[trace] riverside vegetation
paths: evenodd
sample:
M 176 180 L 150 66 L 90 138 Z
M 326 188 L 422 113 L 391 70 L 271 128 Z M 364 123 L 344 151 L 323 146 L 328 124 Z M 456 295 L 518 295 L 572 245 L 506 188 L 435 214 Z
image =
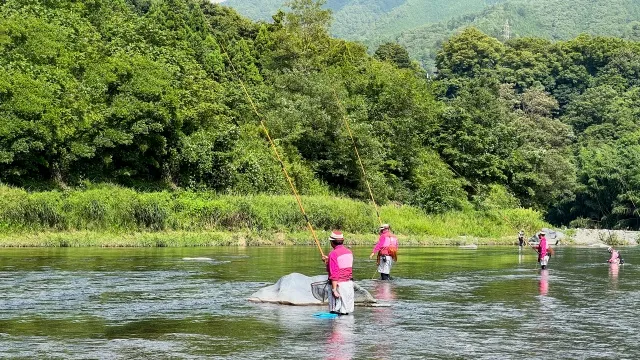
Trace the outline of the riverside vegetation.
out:
M 264 195 L 246 196 L 220 195 L 210 192 L 168 191 L 144 193 L 112 185 L 103 185 L 81 190 L 57 191 L 29 193 L 23 190 L 4 186 L 0 188 L 0 246 L 208 246 L 215 245 L 312 244 L 313 240 L 306 230 L 304 221 L 292 196 L 282 195 Z M 452 212 L 440 215 L 427 215 L 415 207 L 396 205 L 386 205 L 381 208 L 382 217 L 393 223 L 406 245 L 463 244 L 483 238 L 483 243 L 513 242 L 513 238 L 501 239 L 506 234 L 510 234 L 514 225 L 525 227 L 532 231 L 544 225 L 535 211 L 522 209 Z M 350 199 L 324 196 L 304 196 L 303 200 L 308 210 L 311 222 L 320 229 L 340 228 L 349 233 L 349 244 L 374 243 L 377 225 L 374 206 Z
M 348 115 L 376 198 L 383 204 L 382 215 L 401 235 L 416 238 L 478 236 L 486 239 L 512 235 L 522 226 L 532 231 L 542 225 L 542 217 L 554 224 L 638 228 L 636 187 L 640 150 L 637 107 L 639 44 L 622 39 L 582 36 L 562 43 L 524 37 L 503 43 L 470 27 L 444 42 L 437 56 L 438 77 L 430 78 L 410 60 L 404 47 L 385 43 L 370 57 L 364 46 L 329 36 L 330 15 L 318 1 L 294 0 L 287 13 L 277 12 L 272 23 L 252 22 L 226 7 L 199 0 L 138 0 L 46 1 L 8 0 L 0 3 L 0 180 L 3 184 L 0 226 L 5 246 L 23 238 L 35 244 L 65 245 L 109 243 L 108 234 L 128 234 L 148 245 L 188 244 L 228 243 L 231 232 L 246 232 L 250 242 L 309 242 L 286 183 L 241 87 L 245 85 L 265 119 L 314 223 L 322 231 L 338 226 L 372 240 L 375 216 L 342 116 Z M 221 232 L 217 238 L 199 234 Z

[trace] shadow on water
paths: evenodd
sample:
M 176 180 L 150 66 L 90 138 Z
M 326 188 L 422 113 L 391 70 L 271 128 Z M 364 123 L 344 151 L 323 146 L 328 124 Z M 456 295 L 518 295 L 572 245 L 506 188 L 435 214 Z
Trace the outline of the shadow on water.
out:
M 250 303 L 245 300 L 255 291 L 289 273 L 322 274 L 325 270 L 314 247 L 280 248 L 124 249 L 0 249 L 0 358 L 182 358 L 281 359 L 322 358 L 326 359 L 517 358 L 547 359 L 550 353 L 562 358 L 640 358 L 636 303 L 640 300 L 640 270 L 632 264 L 640 262 L 640 248 L 624 249 L 626 265 L 608 265 L 603 249 L 559 248 L 546 271 L 537 270 L 535 252 L 508 247 L 480 248 L 471 251 L 452 248 L 404 248 L 393 271 L 394 282 L 371 280 L 376 264 L 367 258 L 370 248 L 355 247 L 354 278 L 387 307 L 371 308 L 357 307 L 355 314 L 333 320 L 313 318 L 315 312 L 324 311 L 324 307 L 298 307 Z

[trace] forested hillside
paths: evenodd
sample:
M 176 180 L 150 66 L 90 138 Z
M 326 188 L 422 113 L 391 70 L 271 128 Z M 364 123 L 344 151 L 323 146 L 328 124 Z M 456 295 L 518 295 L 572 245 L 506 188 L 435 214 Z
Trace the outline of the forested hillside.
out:
M 380 201 L 396 200 L 439 212 L 462 207 L 467 198 L 461 184 L 434 149 L 423 146 L 429 134 L 437 128 L 439 105 L 430 84 L 410 70 L 401 70 L 388 63 L 375 61 L 358 45 L 331 38 L 328 33 L 330 15 L 309 0 L 298 1 L 290 12 L 273 24 L 257 24 L 237 15 L 233 10 L 204 1 L 184 0 L 148 1 L 105 0 L 90 2 L 68 0 L 57 2 L 14 0 L 2 3 L 0 10 L 0 181 L 34 189 L 49 180 L 62 187 L 105 181 L 146 188 L 167 186 L 239 194 L 289 194 L 289 190 L 242 89 L 239 79 L 246 85 L 282 151 L 298 189 L 304 194 L 343 194 L 366 199 L 364 183 L 348 136 L 344 130 L 340 105 L 347 108 L 374 188 Z
M 394 36 L 394 40 L 407 48 L 412 56 L 425 64 L 432 65 L 435 54 L 444 39 L 469 26 L 477 27 L 488 34 L 504 41 L 507 34 L 512 38 L 531 36 L 554 40 L 569 39 L 583 33 L 594 35 L 616 36 L 634 40 L 640 40 L 640 2 L 631 0 L 509 0 L 478 13 L 470 14 L 436 24 L 429 24 L 406 31 L 398 36 Z M 507 21 L 509 25 L 509 32 L 504 32 Z
M 361 41 L 369 45 L 376 46 L 387 39 L 397 36 L 400 32 L 428 24 L 432 24 L 480 11 L 491 5 L 505 0 L 327 0 L 324 8 L 332 10 L 333 18 L 331 33 L 335 36 L 351 40 Z M 256 20 L 270 21 L 272 16 L 280 9 L 286 9 L 286 0 L 227 0 L 224 5 L 231 6 L 242 14 Z
M 7 0 L 0 5 L 0 182 L 32 190 L 81 188 L 105 181 L 139 189 L 206 190 L 221 194 L 289 194 L 289 190 L 243 89 L 244 84 L 266 122 L 301 194 L 333 194 L 367 200 L 368 195 L 350 139 L 343 125 L 343 114 L 348 116 L 374 192 L 380 201 L 413 205 L 428 213 L 446 213 L 454 210 L 528 207 L 545 211 L 553 222 L 639 228 L 640 148 L 640 45 L 622 39 L 584 36 L 554 43 L 541 38 L 519 38 L 503 43 L 475 29 L 466 29 L 443 44 L 436 59 L 438 78 L 426 79 L 422 71 L 407 65 L 402 48 L 388 46 L 371 58 L 360 45 L 329 36 L 330 14 L 312 0 L 297 0 L 271 24 L 250 22 L 229 8 L 197 0 L 69 0 L 59 1 Z
M 531 36 L 555 40 L 569 39 L 583 33 L 618 37 L 640 40 L 640 2 L 631 0 L 417 0 L 328 0 L 325 7 L 332 10 L 334 19 L 330 32 L 337 37 L 363 42 L 372 53 L 380 44 L 391 41 L 399 43 L 408 50 L 412 58 L 419 61 L 429 71 L 434 70 L 436 52 L 447 38 L 469 26 L 473 26 L 492 36 L 504 41 L 507 34 L 512 38 Z M 286 1 L 282 0 L 227 0 L 225 4 L 254 19 L 269 20 Z M 508 21 L 509 30 L 504 32 Z
M 560 223 L 573 220 L 573 225 L 607 227 L 639 228 L 640 152 L 640 43 L 614 38 L 583 36 L 567 41 L 554 43 L 540 38 L 522 38 L 503 43 L 472 28 L 455 36 L 444 44 L 436 59 L 439 72 L 439 82 L 445 91 L 447 104 L 459 104 L 463 111 L 453 110 L 443 111 L 452 130 L 444 130 L 439 137 L 443 140 L 456 133 L 459 140 L 439 153 L 465 177 L 506 176 L 509 188 L 525 203 L 531 204 L 549 202 L 548 218 Z M 491 155 L 509 151 L 511 163 L 504 163 Z M 483 172 L 477 173 L 478 163 L 496 164 Z M 469 152 L 476 152 L 476 156 L 469 156 Z

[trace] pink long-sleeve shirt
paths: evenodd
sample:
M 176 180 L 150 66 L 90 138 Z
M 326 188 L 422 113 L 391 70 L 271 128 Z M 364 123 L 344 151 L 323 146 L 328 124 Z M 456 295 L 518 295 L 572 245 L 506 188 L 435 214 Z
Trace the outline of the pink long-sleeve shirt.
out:
M 389 255 L 387 248 L 391 247 L 398 247 L 398 242 L 396 237 L 389 231 L 384 231 L 380 236 L 378 242 L 374 247 L 372 253 L 376 253 L 382 250 L 382 255 Z
M 540 259 L 544 258 L 547 254 L 547 240 L 545 236 L 540 236 L 539 241 L 538 250 Z
M 352 280 L 353 255 L 351 251 L 342 245 L 338 245 L 329 253 L 328 258 L 327 268 L 330 280 L 341 282 Z
M 616 250 L 612 250 L 611 254 L 611 258 L 607 261 L 610 263 L 616 263 L 620 260 L 618 260 L 619 254 Z

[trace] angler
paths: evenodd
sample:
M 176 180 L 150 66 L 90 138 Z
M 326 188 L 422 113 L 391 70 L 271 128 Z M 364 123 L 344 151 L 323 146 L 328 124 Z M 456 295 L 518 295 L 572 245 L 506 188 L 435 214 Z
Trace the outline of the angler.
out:
M 370 260 L 377 252 L 377 260 L 378 268 L 377 270 L 380 274 L 382 280 L 391 280 L 390 273 L 393 264 L 397 261 L 398 241 L 396 236 L 391 231 L 389 224 L 382 224 L 379 229 L 380 235 L 379 239 L 372 252 L 370 255 Z
M 607 251 L 612 255 L 610 257 L 607 261 L 608 263 L 613 264 L 622 264 L 625 262 L 622 258 L 620 253 L 612 247 L 608 247 Z
M 328 297 L 329 308 L 329 312 L 344 315 L 354 312 L 354 285 L 352 279 L 353 254 L 350 250 L 343 246 L 344 238 L 343 234 L 339 231 L 333 231 L 329 239 L 333 249 L 328 256 L 321 256 L 327 266 L 328 276 L 331 286 Z
M 518 239 L 519 247 L 522 248 L 524 244 L 525 239 L 524 241 L 525 234 L 524 229 L 521 229 L 518 234 Z
M 538 251 L 538 263 L 540 263 L 542 271 L 546 269 L 548 264 L 548 261 L 553 252 L 553 251 L 548 245 L 545 232 L 541 231 L 538 236 L 539 242 L 537 246 L 532 246 L 534 250 Z

